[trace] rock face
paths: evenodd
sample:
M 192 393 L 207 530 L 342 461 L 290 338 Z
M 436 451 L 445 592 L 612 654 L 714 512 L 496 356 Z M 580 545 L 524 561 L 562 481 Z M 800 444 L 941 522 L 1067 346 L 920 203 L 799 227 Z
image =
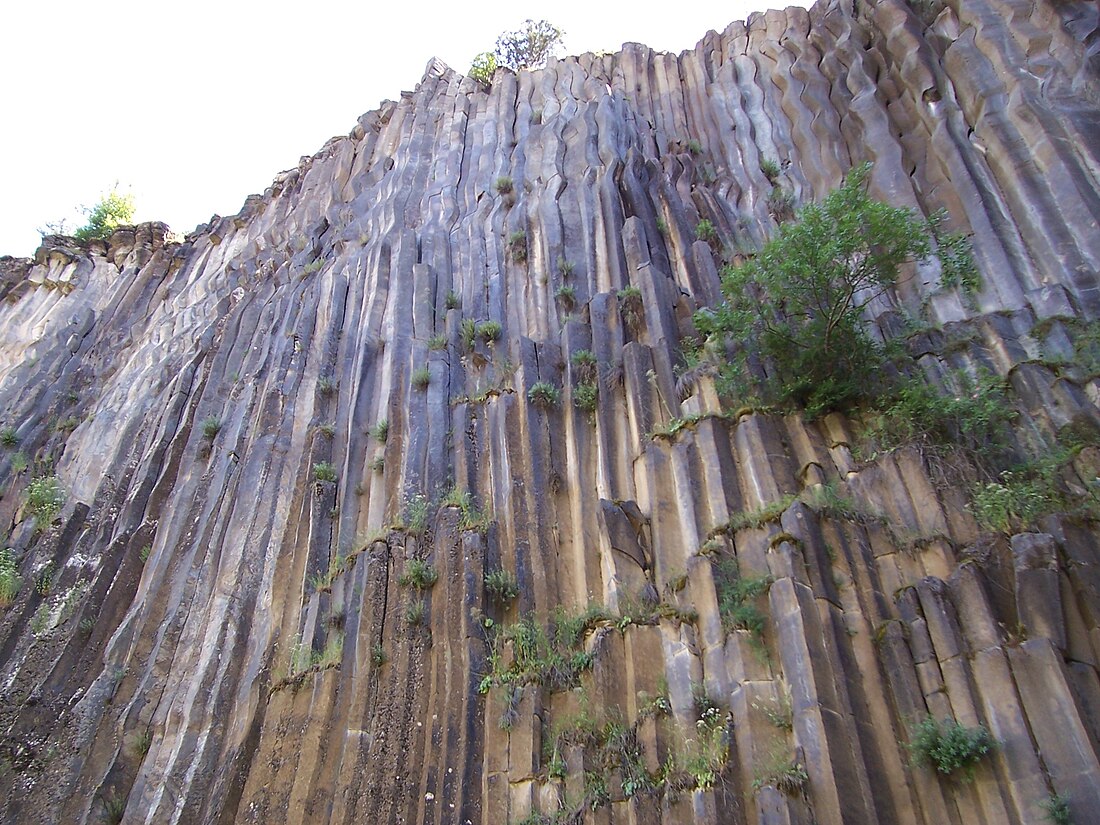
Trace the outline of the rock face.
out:
M 837 1 L 750 17 L 677 57 L 629 44 L 619 54 L 570 58 L 481 86 L 433 60 L 416 90 L 382 106 L 243 206 L 174 243 L 163 225 L 146 224 L 85 246 L 49 237 L 34 260 L 0 260 L 0 423 L 9 428 L 0 455 L 0 517 L 13 587 L 0 626 L 3 821 L 18 823 L 506 823 L 1039 823 L 1057 794 L 1082 824 L 1100 811 L 1100 532 L 1093 523 L 1058 514 L 1015 536 L 982 534 L 966 506 L 966 486 L 948 486 L 915 448 L 856 461 L 856 427 L 838 416 L 817 423 L 746 410 L 723 416 L 710 378 L 676 379 L 693 310 L 720 300 L 718 266 L 755 249 L 774 231 L 776 210 L 824 197 L 854 163 L 873 160 L 872 195 L 926 214 L 946 208 L 953 229 L 970 233 L 984 285 L 972 299 L 942 285 L 936 265 L 922 265 L 866 311 L 885 337 L 906 334 L 906 317 L 927 323 L 906 339 L 932 382 L 962 368 L 1008 375 L 1019 404 L 1022 446 L 1099 420 L 1100 383 L 1073 364 L 1072 326 L 1100 318 L 1100 28 L 1096 3 L 1060 0 L 933 0 L 916 9 L 899 0 Z M 964 778 L 909 763 L 912 725 L 926 717 L 987 728 L 999 745 Z M 722 622 L 723 565 L 735 559 L 743 583 L 740 626 Z M 57 514 L 28 503 L 33 479 L 56 476 L 66 501 Z M 858 509 L 820 506 L 819 490 L 842 490 Z M 1087 490 L 1096 470 L 1080 460 L 1065 483 Z M 760 167 L 777 162 L 776 196 Z M 593 413 L 574 403 L 596 392 Z

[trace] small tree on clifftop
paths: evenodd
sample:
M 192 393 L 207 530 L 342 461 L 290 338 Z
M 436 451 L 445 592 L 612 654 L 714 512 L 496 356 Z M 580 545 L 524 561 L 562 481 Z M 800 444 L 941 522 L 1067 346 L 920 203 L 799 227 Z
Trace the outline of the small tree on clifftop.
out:
M 522 28 L 515 31 L 502 33 L 497 39 L 496 54 L 501 64 L 516 70 L 523 68 L 540 68 L 552 54 L 563 45 L 564 32 L 544 19 L 536 22 L 527 19 Z
M 115 187 L 90 209 L 84 208 L 89 219 L 86 225 L 76 230 L 73 236 L 82 241 L 105 238 L 118 227 L 132 224 L 135 212 L 134 198 L 132 194 L 123 195 Z

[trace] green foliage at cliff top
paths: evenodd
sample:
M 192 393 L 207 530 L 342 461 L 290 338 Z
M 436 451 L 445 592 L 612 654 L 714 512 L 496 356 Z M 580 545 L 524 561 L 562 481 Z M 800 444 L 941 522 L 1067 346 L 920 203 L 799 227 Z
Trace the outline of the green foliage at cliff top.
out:
M 103 239 L 119 227 L 133 224 L 135 209 L 133 194 L 122 195 L 117 189 L 111 189 L 92 209 L 87 209 L 88 223 L 75 231 L 74 236 L 79 240 Z

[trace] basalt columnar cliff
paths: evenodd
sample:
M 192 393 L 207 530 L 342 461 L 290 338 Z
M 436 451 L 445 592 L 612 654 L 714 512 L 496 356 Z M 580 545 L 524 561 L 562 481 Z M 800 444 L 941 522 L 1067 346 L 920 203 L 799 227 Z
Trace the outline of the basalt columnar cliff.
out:
M 103 242 L 47 237 L 34 258 L 0 261 L 0 519 L 6 587 L 0 632 L 0 818 L 11 823 L 873 823 L 1090 823 L 1100 816 L 1100 529 L 1081 513 L 1056 512 L 1011 530 L 981 530 L 970 491 L 916 447 L 861 451 L 861 425 L 836 414 L 817 420 L 721 404 L 710 373 L 682 370 L 694 310 L 720 301 L 719 267 L 760 247 L 788 207 L 823 199 L 855 164 L 872 160 L 871 195 L 926 215 L 945 208 L 951 229 L 969 234 L 982 283 L 972 296 L 944 283 L 935 261 L 922 263 L 864 309 L 869 328 L 904 345 L 936 386 L 985 370 L 1008 379 L 1020 456 L 1100 424 L 1100 385 L 1080 362 L 1080 332 L 1100 317 L 1100 28 L 1096 3 L 1072 0 L 822 1 L 816 7 L 755 15 L 676 57 L 629 44 L 620 53 L 571 57 L 481 85 L 433 60 L 416 90 L 384 104 L 231 215 L 174 241 L 162 223 L 119 230 Z M 926 717 L 988 732 L 996 746 L 967 770 L 942 775 L 909 748 Z M 1091 446 L 1058 468 L 1061 488 L 1087 495 L 1100 464 Z

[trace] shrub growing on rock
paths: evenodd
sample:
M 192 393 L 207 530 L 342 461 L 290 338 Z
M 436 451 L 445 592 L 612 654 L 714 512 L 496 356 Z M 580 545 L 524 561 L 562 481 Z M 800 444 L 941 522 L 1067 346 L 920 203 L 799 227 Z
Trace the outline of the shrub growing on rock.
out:
M 540 381 L 530 387 L 528 394 L 528 400 L 532 403 L 543 408 L 556 407 L 560 402 L 560 390 L 550 382 Z
M 66 495 L 57 476 L 50 476 L 35 479 L 28 487 L 27 510 L 41 524 L 48 524 L 59 513 L 65 502 Z
M 912 736 L 909 746 L 914 764 L 929 764 L 939 773 L 946 775 L 960 774 L 964 781 L 971 781 L 975 764 L 993 751 L 997 743 L 987 729 L 981 725 L 971 728 L 952 720 L 941 722 L 932 717 L 927 717 L 912 728 Z
M 481 83 L 487 85 L 491 83 L 493 75 L 498 67 L 497 55 L 493 52 L 483 52 L 474 57 L 469 71 L 468 76 Z
M 115 187 L 99 201 L 95 206 L 85 210 L 88 217 L 88 223 L 75 231 L 74 237 L 83 241 L 106 238 L 118 227 L 133 224 L 135 209 L 133 194 L 122 195 Z
M 723 303 L 716 308 L 700 310 L 695 317 L 697 329 L 704 335 L 735 343 L 736 355 L 721 369 L 726 392 L 805 409 L 810 417 L 853 407 L 875 389 L 869 377 L 877 374 L 885 362 L 884 348 L 865 332 L 861 319 L 865 304 L 894 287 L 902 265 L 929 257 L 933 251 L 931 237 L 940 215 L 929 221 L 908 210 L 872 200 L 865 190 L 871 166 L 867 163 L 851 171 L 842 186 L 818 204 L 808 204 L 798 211 L 795 221 L 782 224 L 775 235 L 753 259 L 722 271 Z M 965 240 L 955 237 L 941 242 L 941 261 L 947 252 L 963 257 Z

